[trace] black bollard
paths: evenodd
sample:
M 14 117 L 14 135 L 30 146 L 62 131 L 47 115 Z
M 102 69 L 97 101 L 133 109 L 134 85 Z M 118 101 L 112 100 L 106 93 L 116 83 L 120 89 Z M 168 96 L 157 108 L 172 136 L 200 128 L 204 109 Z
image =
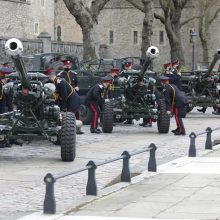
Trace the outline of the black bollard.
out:
M 44 202 L 44 213 L 47 214 L 55 214 L 56 212 L 56 204 L 54 192 L 54 184 L 56 181 L 56 180 L 53 176 L 53 175 L 49 173 L 44 177 L 44 181 L 46 185 L 46 190 Z
M 86 195 L 95 195 L 96 197 L 97 193 L 97 187 L 95 175 L 95 171 L 97 167 L 95 163 L 93 161 L 89 161 L 87 165 L 87 166 L 91 166 L 92 167 L 88 169 L 88 179 L 86 189 Z
M 148 171 L 151 172 L 157 172 L 157 168 L 156 161 L 155 153 L 157 148 L 155 144 L 151 143 L 148 148 L 152 148 L 150 150 L 150 156 L 148 164 Z
M 125 156 L 123 159 L 123 168 L 121 174 L 121 182 L 131 182 L 131 176 L 129 166 L 129 160 L 131 156 L 130 156 L 129 152 L 125 151 L 122 153 L 122 157 L 124 154 Z
M 212 130 L 209 126 L 206 130 L 207 134 L 205 146 L 206 151 L 208 149 L 212 150 L 212 142 L 211 138 Z
M 195 144 L 196 134 L 193 132 L 189 135 L 190 139 L 190 144 L 188 156 L 191 157 L 196 157 L 196 148 Z

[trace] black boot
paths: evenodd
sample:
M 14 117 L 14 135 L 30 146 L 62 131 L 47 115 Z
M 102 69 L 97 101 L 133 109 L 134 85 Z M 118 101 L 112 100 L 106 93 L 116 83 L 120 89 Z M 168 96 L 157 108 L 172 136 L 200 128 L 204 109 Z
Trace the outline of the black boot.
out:
M 91 133 L 94 133 L 99 134 L 103 132 L 99 129 L 90 129 Z
M 174 129 L 176 130 L 171 130 L 172 133 L 178 132 L 179 130 L 179 128 Z
M 202 109 L 197 109 L 197 111 L 205 113 L 207 108 L 205 107 L 200 108 Z
M 128 119 L 123 123 L 126 124 L 133 124 L 133 120 L 132 119 Z

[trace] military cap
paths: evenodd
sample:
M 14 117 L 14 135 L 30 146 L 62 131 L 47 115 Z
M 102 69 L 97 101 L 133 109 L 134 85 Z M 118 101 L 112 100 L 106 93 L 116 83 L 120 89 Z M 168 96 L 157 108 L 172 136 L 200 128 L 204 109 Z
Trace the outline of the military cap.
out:
M 172 62 L 172 66 L 177 66 L 181 63 L 180 62 L 178 59 Z
M 169 79 L 169 77 L 163 76 L 162 75 L 159 79 L 162 81 L 170 80 Z
M 9 67 L 11 65 L 7 62 L 1 64 L 3 65 L 1 66 L 5 67 Z
M 112 81 L 113 77 L 112 79 L 112 76 L 108 75 L 106 76 L 101 78 L 101 81 Z
M 111 70 L 111 74 L 112 73 L 118 74 L 120 70 L 119 68 L 111 68 L 110 72 Z
M 71 61 L 66 59 L 67 60 L 63 60 L 63 68 L 71 68 L 72 64 L 72 62 Z
M 44 73 L 45 75 L 49 75 L 54 72 L 54 69 L 52 68 L 48 68 Z
M 167 63 L 163 64 L 163 65 L 165 69 L 170 68 L 172 65 L 172 63 Z

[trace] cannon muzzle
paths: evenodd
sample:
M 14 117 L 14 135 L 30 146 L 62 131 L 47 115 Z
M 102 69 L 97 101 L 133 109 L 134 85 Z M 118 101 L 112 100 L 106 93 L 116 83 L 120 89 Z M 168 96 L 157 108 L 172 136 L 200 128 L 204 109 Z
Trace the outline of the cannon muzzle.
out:
M 21 55 L 23 51 L 23 46 L 20 40 L 16 39 L 17 38 L 14 38 L 10 39 L 6 42 L 5 47 L 6 53 L 12 56 Z
M 148 48 L 146 52 L 146 56 L 152 59 L 156 58 L 157 56 L 158 58 L 159 53 L 159 49 L 157 47 L 153 46 L 152 46 Z
M 151 46 L 147 49 L 146 54 L 146 59 L 143 66 L 142 71 L 141 71 L 143 75 L 146 72 L 150 66 L 152 66 L 152 60 L 156 58 L 156 56 L 157 58 L 159 54 L 159 50 L 158 48 L 154 46 Z
M 5 47 L 6 52 L 10 55 L 12 59 L 15 66 L 17 72 L 19 76 L 21 83 L 24 89 L 25 88 L 29 88 L 30 86 L 30 84 L 25 66 L 23 61 L 21 55 L 23 51 L 23 46 L 21 41 L 15 38 L 11 38 L 13 39 L 10 39 L 6 42 Z
M 205 77 L 209 77 L 216 63 L 220 58 L 220 49 L 218 49 L 214 55 L 213 59 L 204 77 L 207 78 Z

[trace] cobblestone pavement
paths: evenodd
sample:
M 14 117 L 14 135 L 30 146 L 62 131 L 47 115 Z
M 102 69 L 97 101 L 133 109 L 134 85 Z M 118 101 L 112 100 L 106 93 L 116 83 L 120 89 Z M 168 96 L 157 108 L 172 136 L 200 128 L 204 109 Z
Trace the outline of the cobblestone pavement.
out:
M 7 219 L 7 220 L 14 219 L 33 212 L 42 210 L 45 190 L 45 186 L 43 182 L 43 178 L 47 172 L 54 174 L 64 171 L 72 170 L 86 165 L 89 160 L 100 161 L 119 155 L 125 150 L 132 151 L 147 147 L 150 143 L 154 143 L 158 146 L 157 155 L 157 160 L 158 164 L 167 162 L 181 156 L 187 155 L 189 144 L 188 134 L 192 131 L 198 131 L 205 130 L 208 126 L 215 127 L 219 126 L 220 117 L 211 115 L 211 107 L 206 114 L 197 113 L 195 109 L 184 121 L 187 132 L 187 136 L 174 136 L 171 132 L 168 134 L 158 134 L 156 124 L 151 128 L 144 128 L 139 126 L 137 121 L 134 125 L 116 125 L 112 134 L 90 134 L 89 130 L 89 126 L 84 126 L 85 135 L 77 136 L 77 157 L 73 163 L 62 162 L 60 159 L 60 148 L 49 143 L 45 142 L 37 142 L 22 146 L 14 146 L 11 148 L 4 148 L 0 149 L 0 220 Z M 58 180 L 55 184 L 55 195 L 57 203 L 57 212 L 61 212 L 66 209 L 72 207 L 75 202 L 81 197 L 85 195 L 85 191 L 87 179 L 87 173 L 83 172 L 63 179 Z M 117 181 L 116 177 L 120 174 L 122 161 L 118 161 L 98 168 L 96 176 L 99 190 L 111 183 Z M 138 173 L 147 168 L 148 157 L 148 153 L 144 153 L 131 158 L 131 170 L 134 174 Z M 203 149 L 204 147 L 205 134 L 196 141 L 198 148 Z M 220 131 L 213 132 L 213 139 L 218 138 Z M 175 123 L 172 117 L 171 129 L 175 129 Z

